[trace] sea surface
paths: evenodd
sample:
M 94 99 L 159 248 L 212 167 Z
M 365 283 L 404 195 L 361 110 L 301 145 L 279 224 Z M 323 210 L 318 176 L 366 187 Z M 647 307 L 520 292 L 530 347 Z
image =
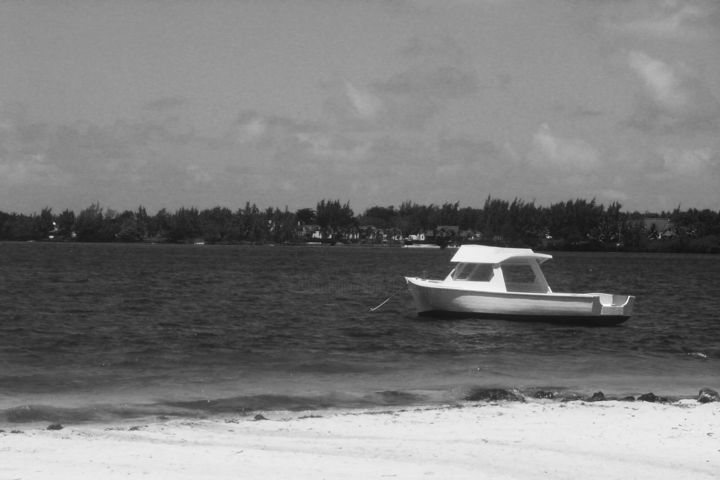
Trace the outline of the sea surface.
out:
M 332 246 L 243 246 L 49 243 L 0 243 L 0 426 L 36 422 L 106 422 L 151 416 L 168 417 L 251 414 L 255 412 L 443 404 L 461 401 L 477 388 L 517 389 L 529 396 L 535 390 L 625 396 L 650 392 L 669 397 L 694 397 L 702 386 L 720 390 L 720 256 L 707 255 L 557 252 L 543 267 L 553 291 L 625 293 L 636 295 L 635 316 L 617 327 L 589 327 L 477 319 L 446 320 L 417 317 L 402 276 L 445 277 L 454 250 Z

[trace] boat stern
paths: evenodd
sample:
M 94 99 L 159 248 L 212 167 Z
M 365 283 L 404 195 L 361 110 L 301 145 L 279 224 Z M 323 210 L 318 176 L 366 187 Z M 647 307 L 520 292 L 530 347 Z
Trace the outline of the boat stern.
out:
M 628 318 L 632 315 L 635 297 L 631 295 L 603 294 L 596 294 L 597 301 L 594 309 L 598 315 L 603 316 L 620 317 L 624 317 Z

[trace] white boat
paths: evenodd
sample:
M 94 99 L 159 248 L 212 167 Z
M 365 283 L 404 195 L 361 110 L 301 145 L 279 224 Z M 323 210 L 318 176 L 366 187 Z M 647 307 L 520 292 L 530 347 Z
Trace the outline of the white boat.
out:
M 416 277 L 405 277 L 419 315 L 508 319 L 596 325 L 610 325 L 622 323 L 632 315 L 634 296 L 599 293 L 556 293 L 552 291 L 540 267 L 542 263 L 553 257 L 547 254 L 537 253 L 530 249 L 506 248 L 477 245 L 462 245 L 450 261 L 456 266 L 444 280 L 433 280 Z

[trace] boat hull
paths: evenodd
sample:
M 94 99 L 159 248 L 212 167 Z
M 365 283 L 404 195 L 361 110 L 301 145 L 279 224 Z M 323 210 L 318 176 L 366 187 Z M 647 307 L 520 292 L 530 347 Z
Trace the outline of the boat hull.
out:
M 417 313 L 422 316 L 487 318 L 512 320 L 595 325 L 615 325 L 623 322 L 631 316 L 634 300 L 633 296 L 595 293 L 587 294 L 502 292 L 479 291 L 461 288 L 444 281 L 437 281 L 406 277 L 408 287 L 416 305 Z

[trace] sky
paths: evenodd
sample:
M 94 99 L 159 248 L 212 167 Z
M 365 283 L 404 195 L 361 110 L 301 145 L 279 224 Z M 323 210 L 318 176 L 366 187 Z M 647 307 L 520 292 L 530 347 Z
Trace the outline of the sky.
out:
M 56 213 L 68 208 L 77 212 L 93 204 L 120 211 L 144 206 L 151 214 L 162 208 L 225 206 L 234 210 L 250 202 L 262 207 L 313 208 L 321 198 L 348 201 L 357 214 L 372 206 L 460 202 L 461 206 L 481 207 L 487 197 L 545 205 L 580 198 L 607 205 L 618 201 L 625 211 L 655 211 L 692 208 L 720 210 L 720 2 L 714 0 L 125 0 L 0 0 L 0 211 L 30 214 L 48 206 Z

